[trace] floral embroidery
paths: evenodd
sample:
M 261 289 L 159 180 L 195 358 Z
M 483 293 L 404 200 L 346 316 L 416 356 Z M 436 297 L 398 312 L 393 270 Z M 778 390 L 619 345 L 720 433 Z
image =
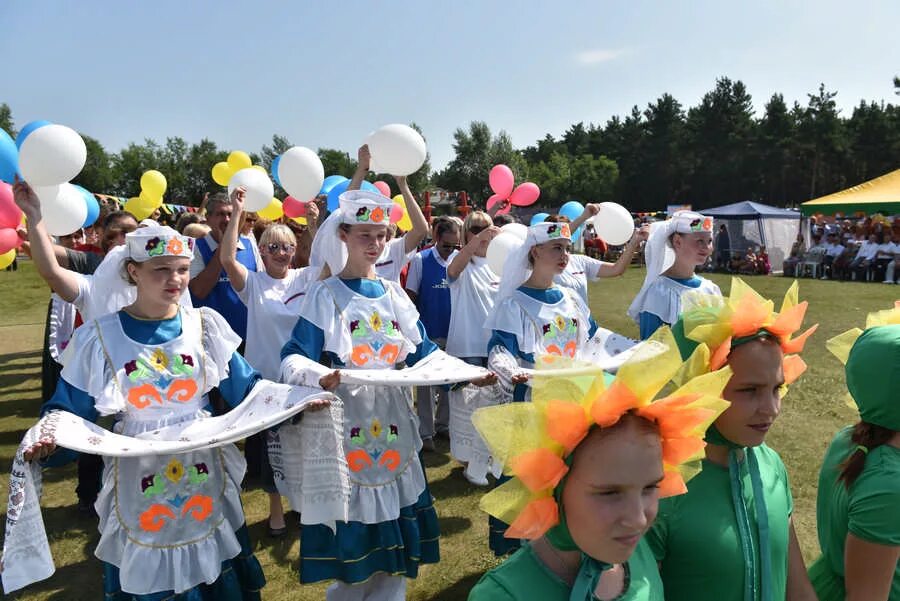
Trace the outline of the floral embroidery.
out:
M 150 257 L 164 255 L 165 249 L 164 244 L 162 240 L 158 237 L 151 238 L 146 244 L 145 249 Z
M 174 520 L 176 517 L 175 513 L 167 506 L 158 504 L 154 504 L 140 515 L 139 522 L 141 528 L 146 531 L 151 532 L 156 532 L 162 529 L 165 524 L 165 517 Z
M 400 352 L 400 348 L 396 345 L 392 344 L 386 344 L 381 350 L 379 356 L 382 361 L 387 364 L 391 364 L 391 365 L 396 363 Z
M 169 360 L 165 352 L 161 349 L 155 349 L 151 357 L 150 362 L 151 366 L 155 369 L 160 372 L 164 371 L 169 365 Z
M 376 332 L 380 331 L 382 327 L 382 321 L 381 317 L 377 311 L 375 311 L 370 318 L 370 324 L 373 330 Z
M 171 369 L 173 373 L 181 375 L 188 375 L 192 373 L 194 369 L 194 363 L 193 359 L 190 355 L 180 354 L 179 355 L 175 355 Z
M 398 438 L 398 426 L 394 424 L 389 424 L 389 432 L 386 437 L 387 442 L 395 442 Z
M 361 207 L 357 212 L 355 216 L 358 222 L 364 222 L 369 220 L 369 210 L 365 207 Z
M 169 241 L 166 247 L 167 253 L 174 255 L 180 255 L 184 250 L 184 246 L 181 241 L 177 238 L 172 237 Z
M 198 386 L 195 380 L 189 379 L 182 379 L 180 380 L 176 380 L 168 389 L 166 396 L 169 401 L 175 400 L 181 402 L 187 402 L 195 396 L 198 390 Z
M 177 458 L 172 458 L 166 467 L 165 475 L 171 482 L 176 483 L 180 481 L 184 474 L 184 468 L 182 463 Z
M 389 336 L 396 336 L 400 331 L 400 325 L 396 320 L 392 320 L 385 325 L 385 333 Z
M 142 491 L 144 496 L 148 498 L 164 493 L 166 489 L 165 479 L 154 474 L 144 477 L 141 482 Z
M 147 407 L 153 402 L 162 404 L 162 399 L 156 388 L 151 384 L 147 383 L 140 386 L 132 388 L 128 391 L 128 402 L 138 409 L 143 409 Z
M 351 361 L 354 365 L 361 366 L 366 365 L 373 356 L 373 349 L 367 344 L 354 346 L 351 356 Z
M 370 428 L 370 432 L 375 439 L 379 438 L 382 430 L 382 427 L 380 422 L 377 418 L 372 421 L 372 423 Z
M 555 319 L 555 324 L 557 328 L 561 331 L 565 329 L 566 328 L 566 324 L 565 320 L 562 315 L 558 315 Z
M 386 467 L 391 471 L 395 471 L 400 466 L 401 460 L 401 455 L 397 450 L 389 449 L 382 454 L 377 465 Z
M 209 472 L 205 463 L 198 463 L 188 469 L 188 476 L 191 483 L 196 485 L 206 482 L 209 476 Z
M 380 223 L 384 220 L 385 214 L 384 210 L 380 207 L 376 207 L 370 214 L 370 218 L 372 223 Z
M 193 495 L 184 505 L 182 512 L 182 516 L 186 516 L 189 512 L 191 517 L 198 521 L 202 521 L 208 518 L 212 512 L 213 506 L 212 498 L 204 495 Z
M 357 445 L 361 445 L 365 444 L 367 440 L 364 433 L 360 427 L 352 427 L 350 433 L 350 439 L 352 444 Z
M 141 359 L 137 359 L 132 361 L 127 362 L 124 366 L 126 374 L 132 382 L 136 382 L 139 380 L 145 379 L 152 375 L 150 367 Z
M 365 450 L 357 449 L 345 454 L 349 469 L 353 472 L 359 472 L 374 465 L 371 457 Z

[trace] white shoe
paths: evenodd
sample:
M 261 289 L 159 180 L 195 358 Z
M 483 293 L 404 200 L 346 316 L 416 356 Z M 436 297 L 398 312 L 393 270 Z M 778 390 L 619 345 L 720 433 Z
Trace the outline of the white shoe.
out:
M 481 487 L 485 487 L 489 486 L 489 482 L 486 475 L 479 478 L 471 475 L 468 470 L 464 470 L 463 474 L 467 481 L 473 485 Z

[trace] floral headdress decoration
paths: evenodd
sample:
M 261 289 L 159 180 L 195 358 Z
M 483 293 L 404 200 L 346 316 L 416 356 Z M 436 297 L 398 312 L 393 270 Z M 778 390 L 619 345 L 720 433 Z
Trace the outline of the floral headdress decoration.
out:
M 894 308 L 870 313 L 867 317 L 865 330 L 854 328 L 827 341 L 826 346 L 845 366 L 846 383 L 849 392 L 848 405 L 859 410 L 860 418 L 869 423 L 900 431 L 900 405 L 897 401 L 895 383 L 900 375 L 900 301 L 896 301 Z
M 734 277 L 728 297 L 689 292 L 682 297 L 683 311 L 680 321 L 674 328 L 678 336 L 683 326 L 683 336 L 695 343 L 704 343 L 710 350 L 707 369 L 714 371 L 725 365 L 732 349 L 745 343 L 764 336 L 770 336 L 777 339 L 785 355 L 783 366 L 786 386 L 792 384 L 806 369 L 806 364 L 798 354 L 802 352 L 808 338 L 817 330 L 817 323 L 798 336 L 793 337 L 801 328 L 808 305 L 807 301 L 799 302 L 799 288 L 796 280 L 786 292 L 779 312 L 774 312 L 774 302 L 763 297 L 742 280 Z
M 180 234 L 175 230 L 169 227 L 156 225 L 156 226 L 143 227 L 126 234 L 127 257 L 140 263 L 156 257 L 163 257 L 167 256 L 193 258 L 194 239 Z
M 653 422 L 658 426 L 663 452 L 664 478 L 659 488 L 662 497 L 686 493 L 685 482 L 698 472 L 705 445 L 703 438 L 707 428 L 730 404 L 719 397 L 731 375 L 730 367 L 694 378 L 666 397 L 653 400 L 680 368 L 682 362 L 670 330 L 664 326 L 638 349 L 619 369 L 615 378 L 608 386 L 601 371 L 575 378 L 555 378 L 536 374 L 531 403 L 514 403 L 478 409 L 473 416 L 473 423 L 488 445 L 494 457 L 503 463 L 505 472 L 514 477 L 483 497 L 480 508 L 510 525 L 505 537 L 536 539 L 561 522 L 556 489 L 568 471 L 572 453 L 593 427 L 612 427 L 629 411 Z M 550 363 L 556 372 L 561 359 L 557 358 Z

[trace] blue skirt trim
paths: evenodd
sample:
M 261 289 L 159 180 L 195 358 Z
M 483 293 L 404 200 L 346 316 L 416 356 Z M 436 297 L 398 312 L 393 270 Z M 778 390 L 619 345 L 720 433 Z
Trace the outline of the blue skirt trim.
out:
M 381 572 L 413 578 L 417 577 L 419 565 L 439 562 L 439 525 L 430 490 L 426 487 L 415 504 L 402 508 L 398 520 L 373 524 L 364 524 L 360 522 L 337 522 L 335 533 L 325 525 L 303 525 L 300 537 L 300 583 L 311 583 L 327 580 L 337 580 L 351 584 L 364 582 L 377 572 Z
M 244 525 L 235 532 L 241 546 L 241 552 L 235 557 L 222 563 L 221 574 L 217 580 L 211 584 L 202 584 L 176 595 L 172 590 L 143 595 L 128 594 L 120 589 L 119 569 L 111 564 L 103 563 L 104 595 L 105 601 L 261 601 L 260 591 L 266 583 L 262 568 L 253 553 L 247 527 Z
M 510 525 L 492 516 L 488 516 L 489 536 L 489 548 L 499 557 L 509 554 L 517 550 L 521 547 L 521 541 L 518 539 L 505 538 L 504 534 Z M 510 480 L 511 476 L 503 475 L 496 481 L 494 488 Z

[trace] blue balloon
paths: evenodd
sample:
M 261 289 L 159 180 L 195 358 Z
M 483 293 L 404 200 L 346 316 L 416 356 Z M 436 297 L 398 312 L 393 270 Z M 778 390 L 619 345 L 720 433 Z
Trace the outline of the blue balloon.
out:
M 537 213 L 532 216 L 530 223 L 530 225 L 535 225 L 544 222 L 547 217 L 549 217 L 549 214 L 541 212 L 542 213 Z
M 576 242 L 581 236 L 582 235 L 585 228 L 585 227 L 586 226 L 582 225 L 572 233 L 572 242 Z
M 351 180 L 345 178 L 345 180 L 333 186 L 327 196 L 327 211 L 332 212 L 339 208 L 339 196 L 348 189 L 351 182 Z M 374 192 L 380 195 L 382 193 L 373 184 L 367 181 L 362 181 L 361 190 Z
M 16 146 L 19 150 L 24 141 L 30 133 L 41 127 L 52 124 L 48 121 L 44 120 L 38 120 L 27 123 L 18 133 L 16 140 Z
M 14 177 L 18 172 L 18 151 L 15 143 L 9 134 L 0 128 L 0 180 L 12 184 L 14 181 Z
M 319 194 L 329 194 L 336 185 L 349 180 L 345 177 L 340 175 L 330 175 L 324 179 L 322 186 L 320 190 Z
M 281 156 L 279 155 L 274 158 L 271 164 L 271 174 L 275 183 L 280 186 L 281 186 L 278 174 L 278 168 L 280 161 Z
M 87 215 L 84 223 L 82 227 L 87 228 L 94 224 L 99 216 L 100 209 L 99 204 L 95 196 L 83 187 L 76 185 L 72 185 L 84 196 L 87 207 Z
M 573 221 L 579 217 L 580 217 L 584 210 L 584 206 L 578 201 L 573 200 L 567 202 L 560 207 L 559 211 L 559 215 L 566 217 L 571 221 Z

